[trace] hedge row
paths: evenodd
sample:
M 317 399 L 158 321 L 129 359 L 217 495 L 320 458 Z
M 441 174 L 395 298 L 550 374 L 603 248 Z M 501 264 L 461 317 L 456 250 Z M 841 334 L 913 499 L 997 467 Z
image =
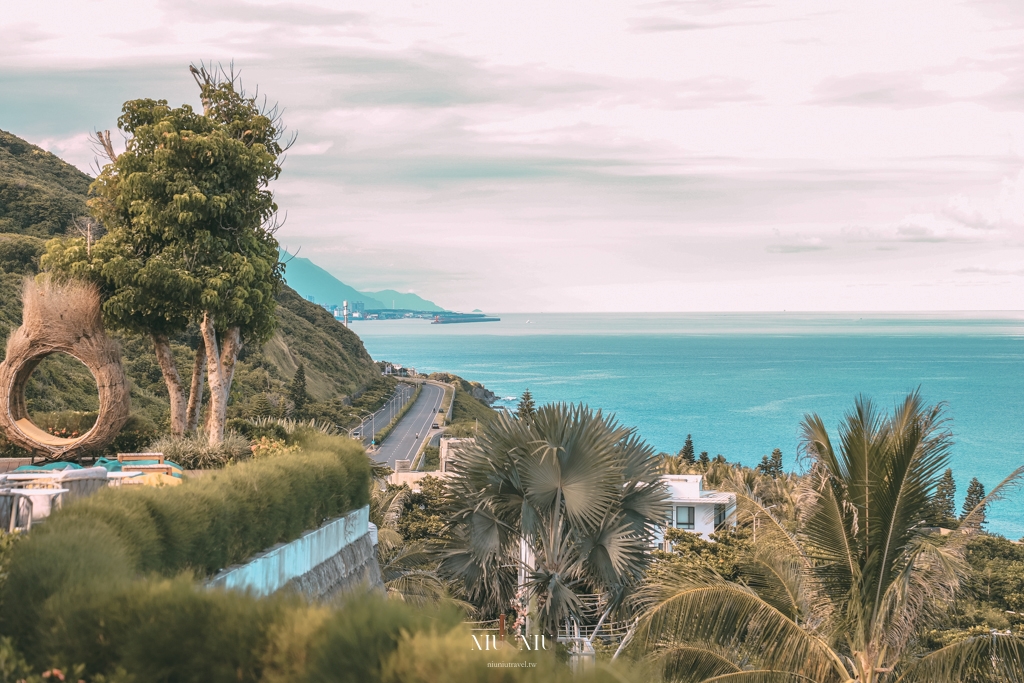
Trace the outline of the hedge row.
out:
M 185 573 L 204 578 L 279 542 L 288 541 L 332 518 L 368 504 L 370 477 L 369 461 L 360 445 L 348 439 L 311 433 L 295 436 L 303 450 L 297 454 L 246 462 L 207 474 L 172 488 L 125 487 L 106 490 L 57 512 L 12 550 L 6 580 L 0 591 L 0 633 L 13 636 L 21 649 L 35 659 L 49 650 L 44 633 L 51 633 L 67 618 L 58 605 L 68 601 L 87 602 L 86 596 L 104 595 L 143 576 L 155 574 L 170 577 Z
M 63 615 L 45 635 L 47 650 L 45 665 L 38 658 L 27 664 L 0 639 L 0 681 L 30 678 L 29 673 L 54 666 L 92 683 L 456 683 L 624 683 L 657 678 L 638 675 L 635 663 L 624 663 L 632 672 L 621 669 L 574 676 L 553 652 L 520 652 L 514 646 L 478 651 L 461 614 L 450 608 L 418 607 L 377 594 L 352 595 L 336 608 L 306 604 L 292 596 L 255 597 L 245 593 L 202 590 L 183 576 L 176 579 L 152 579 L 61 595 L 53 606 Z M 493 662 L 528 662 L 534 665 L 494 668 Z M 5 680 L 3 660 L 8 660 Z

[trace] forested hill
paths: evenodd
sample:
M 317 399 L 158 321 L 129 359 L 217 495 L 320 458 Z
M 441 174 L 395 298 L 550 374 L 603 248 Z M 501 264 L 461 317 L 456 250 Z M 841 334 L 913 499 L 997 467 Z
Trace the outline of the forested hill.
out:
M 43 237 L 64 234 L 73 218 L 86 213 L 85 197 L 92 179 L 87 175 L 54 155 L 7 132 L 0 130 L 0 233 L 15 233 Z
M 299 362 L 304 364 L 309 398 L 324 405 L 324 415 L 343 417 L 345 397 L 359 392 L 379 378 L 379 371 L 358 337 L 320 307 L 305 300 L 286 286 L 278 297 L 276 334 L 262 349 L 245 348 L 236 369 L 229 412 L 239 417 L 247 414 L 249 404 L 279 406 Z M 24 276 L 35 274 L 46 238 L 67 233 L 74 218 L 86 214 L 85 201 L 91 178 L 66 162 L 13 135 L 0 130 L 0 359 L 4 354 L 6 336 L 21 323 L 20 293 Z M 46 361 L 37 371 L 27 393 L 33 411 L 95 410 L 95 384 L 83 366 L 66 357 Z M 133 409 L 158 425 L 167 419 L 167 396 L 149 339 L 121 337 L 124 360 L 132 385 Z M 195 338 L 185 334 L 173 344 L 181 373 L 189 374 Z

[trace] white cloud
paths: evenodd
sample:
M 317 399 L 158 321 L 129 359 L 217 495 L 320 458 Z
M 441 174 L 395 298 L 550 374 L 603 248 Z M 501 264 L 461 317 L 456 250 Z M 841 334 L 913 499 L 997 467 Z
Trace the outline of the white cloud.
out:
M 289 215 L 280 239 L 358 286 L 411 288 L 453 306 L 558 310 L 640 305 L 654 309 L 873 308 L 879 292 L 913 288 L 918 308 L 1005 306 L 1007 297 L 994 283 L 1022 250 L 1024 179 L 1016 147 L 1024 136 L 1024 16 L 957 0 L 897 3 L 880 0 L 840 0 L 825 7 L 813 0 L 729 2 L 610 2 L 590 7 L 530 0 L 484 3 L 456 0 L 367 4 L 349 0 L 286 2 L 236 0 L 100 0 L 97 4 L 65 3 L 58 13 L 39 3 L 13 3 L 0 20 L 0 55 L 0 122 L 87 170 L 94 159 L 88 133 L 112 127 L 122 100 L 142 96 L 197 103 L 186 65 L 194 59 L 235 60 L 246 81 L 284 106 L 286 123 L 300 134 L 277 185 L 278 203 Z

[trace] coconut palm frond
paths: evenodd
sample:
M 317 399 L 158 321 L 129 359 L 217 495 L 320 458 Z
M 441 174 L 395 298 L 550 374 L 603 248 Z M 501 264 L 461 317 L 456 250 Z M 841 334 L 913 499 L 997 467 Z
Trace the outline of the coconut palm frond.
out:
M 742 573 L 746 584 L 770 605 L 796 622 L 808 621 L 814 610 L 808 603 L 805 577 L 801 570 L 799 559 L 773 548 L 761 546 L 754 549 L 749 558 L 742 562 Z
M 748 670 L 735 673 L 729 673 L 705 679 L 702 683 L 818 683 L 817 680 L 798 673 L 769 670 Z
M 921 658 L 907 667 L 897 679 L 896 683 L 981 683 L 985 682 L 1000 683 L 1024 683 L 1024 639 L 1017 636 L 995 633 L 988 635 L 975 637 L 944 647 Z
M 412 493 L 411 488 L 403 487 L 394 492 L 391 497 L 384 510 L 383 521 L 385 527 L 395 529 L 404 511 L 405 505 Z
M 686 588 L 663 600 L 643 615 L 638 625 L 631 647 L 657 652 L 677 643 L 725 648 L 745 659 L 756 657 L 759 661 L 770 662 L 774 670 L 802 672 L 816 680 L 831 680 L 845 674 L 845 668 L 840 659 L 819 639 L 798 626 L 794 621 L 749 590 L 734 584 L 724 584 Z
M 726 673 L 737 673 L 743 670 L 739 666 L 730 661 L 729 656 L 716 649 L 683 644 L 679 644 L 668 648 L 660 654 L 659 661 L 662 665 L 662 673 L 664 680 L 674 683 L 698 683 Z
M 925 621 L 940 619 L 956 596 L 969 571 L 969 566 L 964 560 L 961 550 L 938 537 L 919 535 L 910 542 L 905 550 L 902 564 L 883 595 L 878 616 L 874 622 L 872 639 L 887 646 L 890 651 L 898 653 L 903 651 Z
M 986 508 L 994 502 L 1004 499 L 1009 493 L 1019 490 L 1024 482 L 1024 465 L 1015 470 L 988 493 L 972 510 L 967 513 L 960 523 L 960 529 L 969 532 L 978 530 L 983 522 Z M 962 543 L 966 540 L 966 534 L 959 534 Z

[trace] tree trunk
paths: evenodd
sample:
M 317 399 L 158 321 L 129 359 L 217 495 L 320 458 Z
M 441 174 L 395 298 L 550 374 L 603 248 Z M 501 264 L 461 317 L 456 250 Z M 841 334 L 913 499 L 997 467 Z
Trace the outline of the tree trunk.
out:
M 172 353 L 169 341 L 166 335 L 158 334 L 153 334 L 152 337 L 157 358 L 169 395 L 170 402 L 171 434 L 175 437 L 180 437 L 185 433 L 186 421 L 187 397 Z
M 207 366 L 211 397 L 207 424 L 209 443 L 215 446 L 223 441 L 227 407 L 236 359 L 242 347 L 240 329 L 236 327 L 229 328 L 223 338 L 223 348 L 219 348 L 213 316 L 205 312 L 201 327 L 205 343 Z
M 206 366 L 206 349 L 205 340 L 200 340 L 196 353 L 193 368 L 192 379 L 187 410 L 186 431 L 190 433 L 197 429 L 201 410 Z

